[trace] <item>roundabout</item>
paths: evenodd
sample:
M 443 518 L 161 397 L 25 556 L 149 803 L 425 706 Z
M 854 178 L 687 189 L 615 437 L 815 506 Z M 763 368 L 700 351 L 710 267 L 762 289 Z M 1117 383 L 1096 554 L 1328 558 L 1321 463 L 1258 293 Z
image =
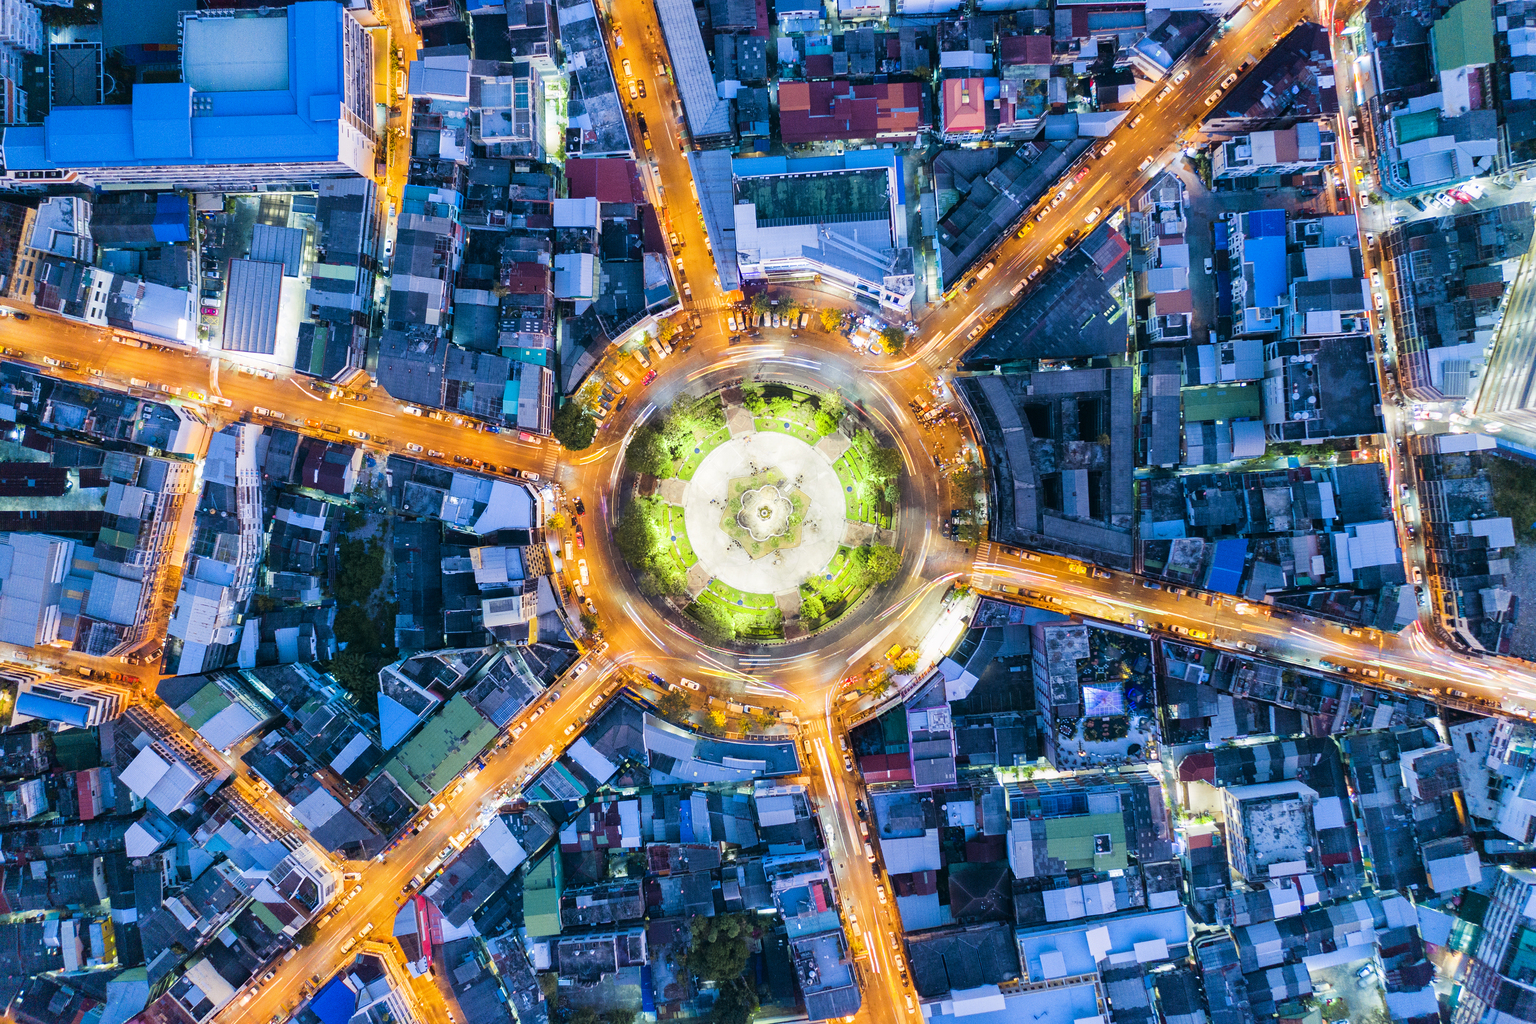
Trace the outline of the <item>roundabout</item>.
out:
M 624 455 L 625 474 L 615 539 L 641 590 L 657 609 L 710 641 L 746 645 L 790 643 L 818 633 L 847 615 L 870 592 L 893 579 L 902 564 L 896 545 L 903 459 L 897 449 L 883 446 L 862 414 L 848 408 L 840 394 L 794 381 L 746 381 L 723 387 L 701 396 L 682 394 L 654 420 L 633 432 Z

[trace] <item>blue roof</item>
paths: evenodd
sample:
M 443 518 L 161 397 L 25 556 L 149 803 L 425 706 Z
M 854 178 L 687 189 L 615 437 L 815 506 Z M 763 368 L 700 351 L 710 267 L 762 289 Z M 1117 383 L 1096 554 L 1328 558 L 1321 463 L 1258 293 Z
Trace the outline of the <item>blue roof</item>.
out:
M 153 226 L 156 241 L 169 243 L 190 241 L 188 226 L 190 215 L 188 198 L 182 194 L 163 192 L 156 196 L 156 210 Z
M 381 692 L 378 697 L 378 710 L 380 726 L 380 742 L 383 749 L 387 750 L 391 749 L 402 740 L 421 720 L 422 716 L 413 713 L 389 696 Z
M 1212 562 L 1206 578 L 1206 589 L 1227 594 L 1238 594 L 1247 552 L 1248 540 L 1243 538 L 1233 539 L 1218 540 L 1214 547 Z
M 1243 250 L 1244 263 L 1252 266 L 1253 291 L 1248 295 L 1248 306 L 1253 307 L 1273 307 L 1286 305 L 1288 290 L 1286 264 L 1286 246 L 1284 236 L 1247 237 Z
M 1286 232 L 1285 221 L 1285 211 L 1281 209 L 1263 209 L 1252 211 L 1246 214 L 1246 228 L 1245 233 L 1249 238 L 1260 237 L 1284 237 Z
M 5 128 L 3 147 L 5 165 L 12 169 L 34 169 L 337 160 L 340 148 L 339 122 L 341 98 L 345 95 L 341 6 L 330 0 L 305 0 L 287 8 L 289 88 L 281 91 L 199 93 L 186 83 L 143 83 L 134 86 L 131 104 L 55 107 L 41 125 Z M 199 108 L 193 117 L 194 99 Z
M 1217 250 L 1226 250 L 1228 247 L 1228 237 L 1227 224 L 1225 220 L 1218 220 L 1214 222 L 1214 245 Z
M 29 717 L 54 721 L 84 729 L 88 723 L 88 708 L 65 701 L 29 692 L 17 696 L 15 709 L 16 713 Z
M 338 975 L 316 993 L 310 1002 L 309 1009 L 318 1019 L 321 1024 L 346 1024 L 356 1010 L 356 995 L 346 983 L 343 977 Z

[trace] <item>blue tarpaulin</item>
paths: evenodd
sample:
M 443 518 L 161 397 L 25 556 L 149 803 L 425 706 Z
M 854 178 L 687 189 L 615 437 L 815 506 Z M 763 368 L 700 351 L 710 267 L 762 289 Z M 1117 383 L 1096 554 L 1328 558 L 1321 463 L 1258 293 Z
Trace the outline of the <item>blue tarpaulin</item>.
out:
M 1206 580 L 1206 589 L 1225 594 L 1238 594 L 1246 557 L 1248 543 L 1247 539 L 1224 539 L 1216 542 L 1211 564 Z
M 309 1009 L 317 1017 L 321 1024 L 346 1024 L 356 1010 L 356 995 L 341 976 L 337 976 L 315 994 L 310 1003 Z

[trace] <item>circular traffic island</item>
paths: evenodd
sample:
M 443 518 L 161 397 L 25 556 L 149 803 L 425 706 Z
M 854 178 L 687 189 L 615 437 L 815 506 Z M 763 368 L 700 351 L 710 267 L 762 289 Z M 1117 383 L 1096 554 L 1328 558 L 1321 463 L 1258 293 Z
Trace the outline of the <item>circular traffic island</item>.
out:
M 899 454 L 883 446 L 840 397 L 795 384 L 749 382 L 699 397 L 685 396 L 633 434 L 625 454 L 626 496 L 615 533 L 618 549 L 636 575 L 641 592 L 689 620 L 681 624 L 708 642 L 747 645 L 792 642 L 825 628 L 849 613 L 869 591 L 894 577 L 900 565 L 900 554 L 891 546 L 899 502 Z

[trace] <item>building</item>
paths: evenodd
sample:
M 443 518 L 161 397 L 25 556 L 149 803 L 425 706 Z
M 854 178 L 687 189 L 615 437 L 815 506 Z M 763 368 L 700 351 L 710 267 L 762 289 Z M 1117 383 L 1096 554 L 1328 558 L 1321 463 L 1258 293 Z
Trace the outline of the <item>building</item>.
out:
M 129 695 L 123 688 L 86 680 L 61 677 L 43 677 L 19 668 L 11 668 L 6 671 L 16 684 L 16 697 L 11 722 L 12 727 L 33 719 L 40 719 L 54 724 L 55 728 L 92 728 L 117 717 L 128 704 Z
M 1305 121 L 1288 128 L 1253 132 L 1237 136 L 1214 147 L 1212 171 L 1213 179 L 1218 181 L 1252 177 L 1317 173 L 1334 164 L 1336 140 L 1332 129 L 1317 121 Z
M 38 8 L 25 0 L 3 0 L 0 4 L 0 113 L 3 117 L 3 124 L 21 124 L 29 121 L 27 93 L 23 87 L 23 70 L 24 54 L 41 54 L 46 41 Z
M 1536 1018 L 1536 872 L 1502 866 L 1482 926 L 1480 938 L 1473 953 L 1453 1019 L 1456 1024 L 1511 1024 Z
M 279 183 L 308 183 L 331 176 L 373 175 L 378 142 L 374 132 L 372 45 L 360 22 L 340 4 L 329 0 L 303 0 L 286 8 L 227 12 L 193 12 L 182 15 L 180 81 L 136 83 L 129 104 L 54 107 L 39 126 L 7 126 L 1 142 L 7 179 L 14 186 L 75 182 L 95 187 L 123 182 L 232 189 Z M 245 59 L 233 65 L 227 55 L 239 52 Z
M 821 285 L 873 300 L 894 314 L 905 315 L 915 291 L 914 250 L 909 246 L 902 163 L 895 150 L 874 150 L 829 157 L 736 159 L 731 162 L 734 184 L 734 255 L 744 280 L 787 281 L 821 279 Z M 717 247 L 717 260 L 731 255 Z

